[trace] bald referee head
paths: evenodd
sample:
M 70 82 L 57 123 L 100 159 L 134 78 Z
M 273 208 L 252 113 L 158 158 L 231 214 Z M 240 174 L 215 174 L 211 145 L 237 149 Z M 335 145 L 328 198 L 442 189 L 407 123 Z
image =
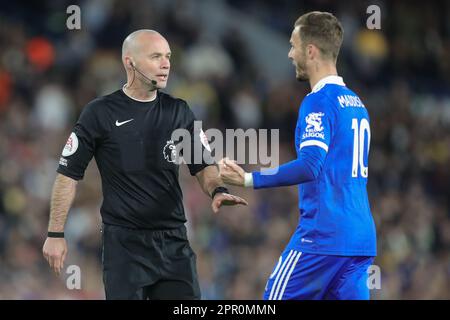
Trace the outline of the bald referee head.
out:
M 156 95 L 156 90 L 165 88 L 166 87 L 170 69 L 170 62 L 171 52 L 170 47 L 166 39 L 159 33 L 153 30 L 142 29 L 134 32 L 127 36 L 123 43 L 122 50 L 122 59 L 127 75 L 127 81 L 126 88 L 129 92 L 136 91 L 146 91 L 152 95 Z

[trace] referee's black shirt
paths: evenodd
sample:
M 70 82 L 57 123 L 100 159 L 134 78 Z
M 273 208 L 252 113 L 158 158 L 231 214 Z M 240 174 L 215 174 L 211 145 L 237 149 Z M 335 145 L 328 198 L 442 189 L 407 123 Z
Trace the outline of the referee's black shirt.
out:
M 182 199 L 182 193 L 178 180 L 178 165 L 170 161 L 171 134 L 175 129 L 182 128 L 189 130 L 192 139 L 199 139 L 199 132 L 194 132 L 194 123 L 195 117 L 186 102 L 159 91 L 155 100 L 150 102 L 140 102 L 130 98 L 121 89 L 113 93 L 94 100 L 84 108 L 76 125 L 64 148 L 57 172 L 76 180 L 82 180 L 86 167 L 94 155 L 102 179 L 103 199 L 101 214 L 104 223 L 133 228 L 164 229 L 177 228 L 186 222 Z M 200 164 L 188 164 L 190 172 L 193 176 L 208 165 L 204 162 Z

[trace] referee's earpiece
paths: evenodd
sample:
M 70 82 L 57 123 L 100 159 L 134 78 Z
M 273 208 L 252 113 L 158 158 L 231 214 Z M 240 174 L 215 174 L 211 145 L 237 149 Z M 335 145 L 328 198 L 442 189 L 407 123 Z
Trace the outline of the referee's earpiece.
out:
M 144 74 L 135 66 L 135 62 L 130 59 L 130 64 L 129 64 L 133 69 L 135 71 L 142 75 L 144 78 L 151 82 L 152 85 L 155 86 L 157 85 L 157 81 L 152 79 L 151 79 Z

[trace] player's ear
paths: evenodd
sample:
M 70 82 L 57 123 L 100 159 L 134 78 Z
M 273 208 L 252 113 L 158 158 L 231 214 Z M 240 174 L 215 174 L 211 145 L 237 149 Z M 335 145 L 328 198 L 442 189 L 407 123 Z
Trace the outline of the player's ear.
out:
M 316 59 L 318 54 L 319 54 L 319 50 L 316 46 L 312 44 L 308 44 L 306 48 L 306 54 L 310 60 L 312 60 Z
M 311 59 L 313 56 L 314 46 L 312 44 L 308 44 L 306 47 L 306 52 L 307 56 Z

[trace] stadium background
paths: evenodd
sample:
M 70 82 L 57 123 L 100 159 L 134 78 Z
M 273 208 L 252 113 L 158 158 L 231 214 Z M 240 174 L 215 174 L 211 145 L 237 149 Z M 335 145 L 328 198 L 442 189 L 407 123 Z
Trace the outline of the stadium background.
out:
M 206 128 L 280 128 L 280 162 L 294 158 L 293 133 L 299 103 L 309 90 L 307 83 L 298 83 L 294 76 L 294 69 L 287 57 L 291 28 L 298 15 L 311 10 L 332 11 L 342 22 L 346 32 L 337 70 L 345 82 L 362 97 L 371 115 L 372 137 L 369 183 L 371 206 L 377 227 L 379 255 L 375 261 L 382 271 L 381 290 L 372 290 L 373 299 L 450 299 L 450 131 L 450 2 L 410 1 L 255 1 L 222 0 L 212 1 L 127 1 L 97 0 L 78 2 L 81 9 L 81 30 L 66 29 L 66 8 L 72 1 L 7 1 L 0 6 L 0 299 L 104 299 L 101 276 L 100 225 L 101 184 L 94 160 L 90 165 L 78 191 L 66 228 L 69 251 L 66 266 L 73 264 L 80 266 L 82 274 L 82 290 L 68 290 L 64 284 L 68 275 L 53 276 L 41 253 L 48 220 L 49 198 L 61 150 L 82 107 L 92 99 L 120 88 L 125 80 L 120 58 L 120 47 L 125 36 L 133 30 L 147 28 L 158 30 L 169 40 L 173 54 L 172 69 L 167 92 L 187 100 Z M 249 207 L 227 208 L 215 217 L 210 208 L 210 201 L 201 191 L 195 179 L 183 168 L 180 172 L 191 243 L 197 255 L 203 299 L 261 299 L 268 275 L 295 227 L 298 219 L 296 187 L 252 192 L 232 189 L 249 200 Z M 366 29 L 366 9 L 371 3 L 381 6 L 382 22 L 380 32 Z

